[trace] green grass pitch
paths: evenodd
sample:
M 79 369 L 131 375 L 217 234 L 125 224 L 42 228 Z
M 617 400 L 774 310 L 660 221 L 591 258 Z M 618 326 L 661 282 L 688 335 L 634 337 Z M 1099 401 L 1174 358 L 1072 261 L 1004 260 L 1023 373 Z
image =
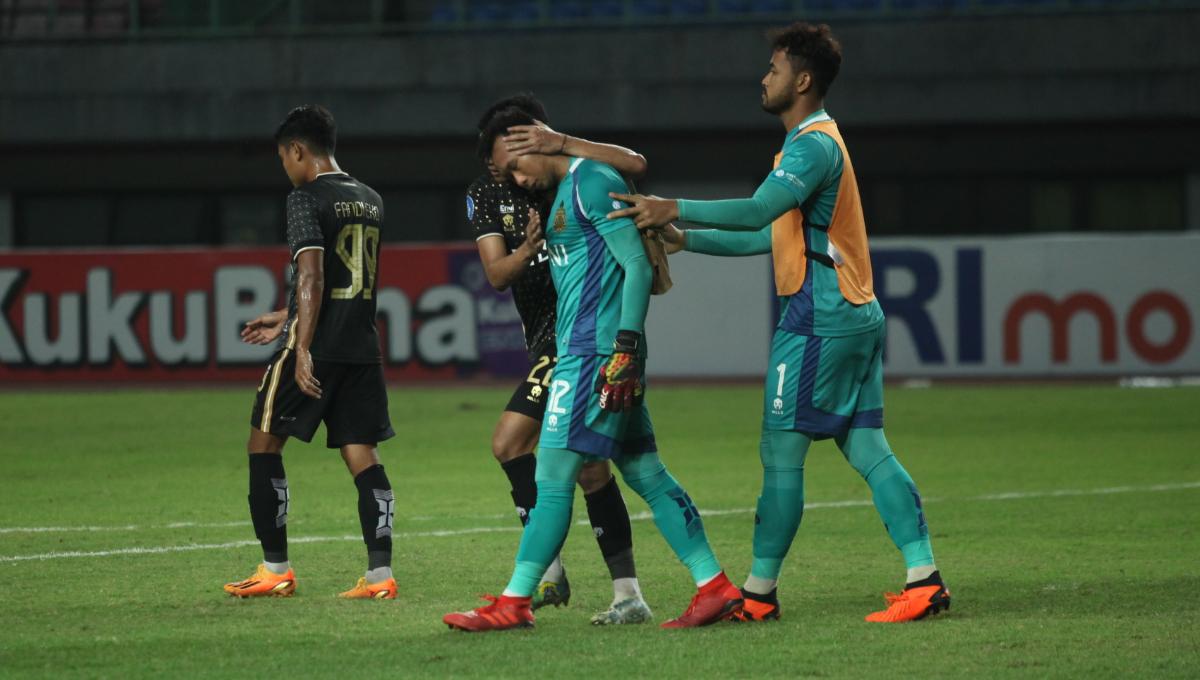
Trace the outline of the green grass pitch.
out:
M 539 612 L 536 630 L 474 635 L 450 631 L 439 620 L 444 613 L 478 605 L 477 594 L 503 589 L 519 537 L 505 477 L 491 458 L 488 441 L 508 389 L 397 387 L 390 394 L 396 436 L 381 451 L 397 494 L 395 568 L 402 595 L 396 602 L 338 601 L 333 594 L 352 585 L 365 566 L 351 481 L 335 452 L 293 441 L 285 454 L 293 501 L 289 534 L 300 588 L 291 599 L 238 601 L 222 594 L 220 584 L 246 576 L 261 557 L 248 522 L 244 450 L 253 386 L 237 390 L 0 393 L 0 677 L 631 677 L 1117 677 L 1197 677 L 1200 659 L 1200 389 L 1125 390 L 1104 386 L 964 387 L 888 390 L 888 439 L 924 494 L 937 559 L 954 597 L 952 611 L 913 625 L 870 625 L 862 621 L 903 578 L 902 564 L 871 505 L 867 488 L 829 442 L 814 446 L 807 464 L 807 513 L 783 572 L 782 622 L 667 632 L 652 626 L 600 629 L 587 622 L 612 597 L 606 571 L 588 527 L 575 524 L 563 552 L 575 594 L 569 608 Z M 723 386 L 653 388 L 648 396 L 664 459 L 702 509 L 714 549 L 736 583 L 746 576 L 760 472 L 757 450 L 760 388 Z M 649 520 L 634 521 L 635 549 L 642 586 L 659 622 L 683 611 L 694 588 Z M 630 512 L 641 516 L 646 505 L 625 487 Z M 575 520 L 587 519 L 581 496 L 576 495 Z

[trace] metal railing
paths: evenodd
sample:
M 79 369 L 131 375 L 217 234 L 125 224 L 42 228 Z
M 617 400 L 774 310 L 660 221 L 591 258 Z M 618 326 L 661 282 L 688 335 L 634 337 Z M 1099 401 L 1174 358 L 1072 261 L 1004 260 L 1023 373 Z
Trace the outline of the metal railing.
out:
M 719 24 L 769 22 L 798 18 L 881 20 L 938 16 L 982 16 L 1185 9 L 1200 9 L 1200 0 L 592 0 L 26 0 L 0 0 L 0 40 L 119 40 L 149 37 L 232 37 L 254 35 L 397 32 L 494 29 L 498 27 L 527 29 L 621 25 Z

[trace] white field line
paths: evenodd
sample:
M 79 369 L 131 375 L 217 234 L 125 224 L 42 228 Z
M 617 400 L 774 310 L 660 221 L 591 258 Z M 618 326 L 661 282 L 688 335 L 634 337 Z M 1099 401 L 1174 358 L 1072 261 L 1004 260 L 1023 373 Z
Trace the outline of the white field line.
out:
M 157 554 L 203 550 L 219 550 L 259 545 L 257 540 L 242 540 L 234 542 L 167 546 L 134 547 L 95 551 L 72 551 L 19 555 L 0 555 L 0 563 L 24 561 L 126 555 Z M 1065 489 L 1045 491 L 987 494 L 961 499 L 968 501 L 987 501 L 1103 495 L 1130 493 L 1148 493 L 1200 489 L 1200 482 L 1189 482 L 1144 486 L 1124 486 L 1089 489 Z M 485 533 L 519 532 L 522 528 L 515 526 L 501 527 L 476 527 L 463 529 L 397 533 L 394 539 L 407 539 L 433 537 L 449 537 Z M 0 528 L 0 533 L 70 531 L 126 531 L 139 529 L 134 525 L 106 527 L 22 527 Z M 872 500 L 847 500 L 841 501 L 806 503 L 805 510 L 871 506 Z M 360 535 L 290 537 L 289 543 L 299 544 L 308 543 L 362 540 Z M 183 522 L 143 528 L 220 527 L 249 525 L 249 522 L 200 523 Z M 717 510 L 701 510 L 702 516 L 718 516 L 754 513 L 755 507 Z M 654 517 L 648 511 L 631 515 L 631 520 L 644 521 Z M 943 502 L 943 499 L 925 498 L 923 502 Z M 576 524 L 587 525 L 588 520 L 579 520 Z
M 11 533 L 47 533 L 70 532 L 104 532 L 137 531 L 156 529 L 198 528 L 220 528 L 240 526 L 251 526 L 251 522 L 246 520 L 218 522 L 176 522 L 158 525 L 136 525 L 84 526 L 12 527 L 0 527 L 0 535 Z

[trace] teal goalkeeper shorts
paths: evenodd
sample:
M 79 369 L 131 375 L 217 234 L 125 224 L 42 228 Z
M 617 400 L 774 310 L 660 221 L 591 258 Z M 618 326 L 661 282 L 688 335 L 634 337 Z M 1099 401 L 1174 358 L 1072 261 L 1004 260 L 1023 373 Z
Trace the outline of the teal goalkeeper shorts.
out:
M 799 431 L 817 440 L 844 436 L 852 428 L 881 428 L 883 424 L 883 376 L 882 359 L 886 325 L 881 324 L 874 329 L 855 335 L 840 337 L 824 337 L 800 335 L 777 329 L 774 335 L 764 393 L 763 430 Z
M 615 413 L 602 410 L 599 405 L 599 396 L 594 389 L 600 367 L 609 357 L 605 355 L 576 356 L 569 355 L 560 357 L 554 369 L 539 442 L 540 447 L 565 449 L 600 459 L 609 459 L 620 456 L 652 452 L 657 450 L 649 413 L 644 401 L 630 411 Z

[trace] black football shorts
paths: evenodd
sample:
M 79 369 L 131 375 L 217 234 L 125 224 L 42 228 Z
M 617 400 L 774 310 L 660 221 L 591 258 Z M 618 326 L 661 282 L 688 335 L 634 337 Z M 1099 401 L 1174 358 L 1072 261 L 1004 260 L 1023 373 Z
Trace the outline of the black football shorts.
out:
M 276 353 L 268 367 L 256 396 L 250 424 L 261 431 L 281 437 L 294 437 L 309 443 L 322 420 L 326 424 L 327 447 L 336 449 L 349 444 L 373 445 L 394 436 L 388 413 L 388 400 L 381 364 L 356 364 L 329 362 L 314 359 L 314 375 L 319 382 L 323 397 L 315 400 L 301 392 L 294 379 L 295 367 L 295 352 L 285 348 Z
M 553 369 L 557 362 L 555 343 L 549 343 L 537 356 L 524 380 L 516 388 L 505 410 L 525 415 L 538 421 L 542 421 L 551 383 Z

